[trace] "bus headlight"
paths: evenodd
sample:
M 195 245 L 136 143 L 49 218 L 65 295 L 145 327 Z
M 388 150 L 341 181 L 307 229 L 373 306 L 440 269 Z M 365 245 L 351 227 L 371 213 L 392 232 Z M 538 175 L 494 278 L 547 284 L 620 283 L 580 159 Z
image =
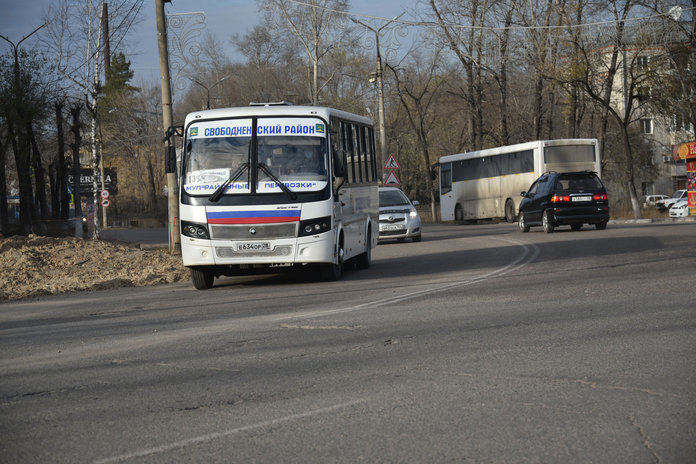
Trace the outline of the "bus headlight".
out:
M 183 221 L 181 223 L 181 230 L 183 235 L 194 238 L 201 239 L 209 239 L 210 237 L 206 226 L 201 224 L 194 223 Z
M 318 234 L 326 232 L 331 229 L 331 219 L 328 215 L 327 217 L 318 218 L 307 220 L 300 221 L 299 233 L 298 234 L 300 237 L 305 236 L 309 236 Z

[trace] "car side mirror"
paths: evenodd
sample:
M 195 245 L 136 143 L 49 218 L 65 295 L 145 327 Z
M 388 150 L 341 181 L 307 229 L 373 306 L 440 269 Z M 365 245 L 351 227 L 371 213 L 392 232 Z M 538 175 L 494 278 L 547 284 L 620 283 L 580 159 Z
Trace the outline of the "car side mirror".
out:
M 520 196 L 527 198 L 528 197 L 528 193 L 526 191 L 522 191 L 520 194 Z

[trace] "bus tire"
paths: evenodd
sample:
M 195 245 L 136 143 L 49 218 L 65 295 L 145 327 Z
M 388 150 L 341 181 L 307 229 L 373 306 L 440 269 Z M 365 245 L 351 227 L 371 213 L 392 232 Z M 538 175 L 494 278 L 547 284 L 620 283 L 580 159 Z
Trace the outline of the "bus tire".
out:
M 554 230 L 554 225 L 552 221 L 550 219 L 547 211 L 544 211 L 542 217 L 542 226 L 545 233 L 552 233 Z
M 511 223 L 515 222 L 515 208 L 514 203 L 511 199 L 507 199 L 506 203 L 505 204 L 505 218 L 506 222 Z
M 199 290 L 205 290 L 211 288 L 213 285 L 214 280 L 214 276 L 213 272 L 203 269 L 199 269 L 191 267 L 190 270 L 191 277 L 195 288 Z
M 464 215 L 462 206 L 458 203 L 455 207 L 454 216 L 456 222 L 460 225 L 464 223 Z
M 371 235 L 371 231 L 372 230 L 368 229 L 365 242 L 366 246 L 365 252 L 359 255 L 356 260 L 356 267 L 359 269 L 369 269 L 371 262 L 371 248 L 372 250 L 371 243 L 372 240 Z
M 336 281 L 340 279 L 342 275 L 344 263 L 343 259 L 344 257 L 344 248 L 343 237 L 341 234 L 337 247 L 337 257 L 335 263 L 331 263 L 325 264 L 320 266 L 320 274 L 321 278 L 325 281 Z

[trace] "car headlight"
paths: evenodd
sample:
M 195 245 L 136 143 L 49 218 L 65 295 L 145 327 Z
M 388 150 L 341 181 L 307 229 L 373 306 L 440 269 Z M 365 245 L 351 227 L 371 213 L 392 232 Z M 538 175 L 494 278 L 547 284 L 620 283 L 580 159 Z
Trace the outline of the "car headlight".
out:
M 412 219 L 416 219 L 414 218 L 418 217 L 418 214 L 416 210 L 411 210 L 409 213 L 409 217 Z

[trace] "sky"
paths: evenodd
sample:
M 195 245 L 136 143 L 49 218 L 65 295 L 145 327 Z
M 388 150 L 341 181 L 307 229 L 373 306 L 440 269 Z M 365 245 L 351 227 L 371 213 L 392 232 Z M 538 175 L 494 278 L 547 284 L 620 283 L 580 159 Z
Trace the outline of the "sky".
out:
M 228 56 L 242 60 L 230 40 L 234 33 L 243 34 L 252 30 L 261 20 L 256 0 L 174 0 L 164 6 L 167 15 L 196 12 L 203 12 L 205 16 L 205 28 L 217 38 Z M 156 26 L 156 13 L 154 0 L 145 0 L 141 13 L 141 21 L 134 30 L 133 46 L 123 51 L 131 62 L 131 68 L 136 72 L 132 82 L 137 86 L 147 83 L 159 83 L 159 68 Z M 0 33 L 16 43 L 43 23 L 44 13 L 55 0 L 0 0 Z M 352 0 L 350 4 L 350 11 L 354 14 L 391 18 L 416 7 L 417 0 Z M 7 53 L 12 49 L 4 40 L 0 40 L 0 53 Z M 31 47 L 31 37 L 21 45 Z M 403 18 L 410 18 L 407 13 Z

